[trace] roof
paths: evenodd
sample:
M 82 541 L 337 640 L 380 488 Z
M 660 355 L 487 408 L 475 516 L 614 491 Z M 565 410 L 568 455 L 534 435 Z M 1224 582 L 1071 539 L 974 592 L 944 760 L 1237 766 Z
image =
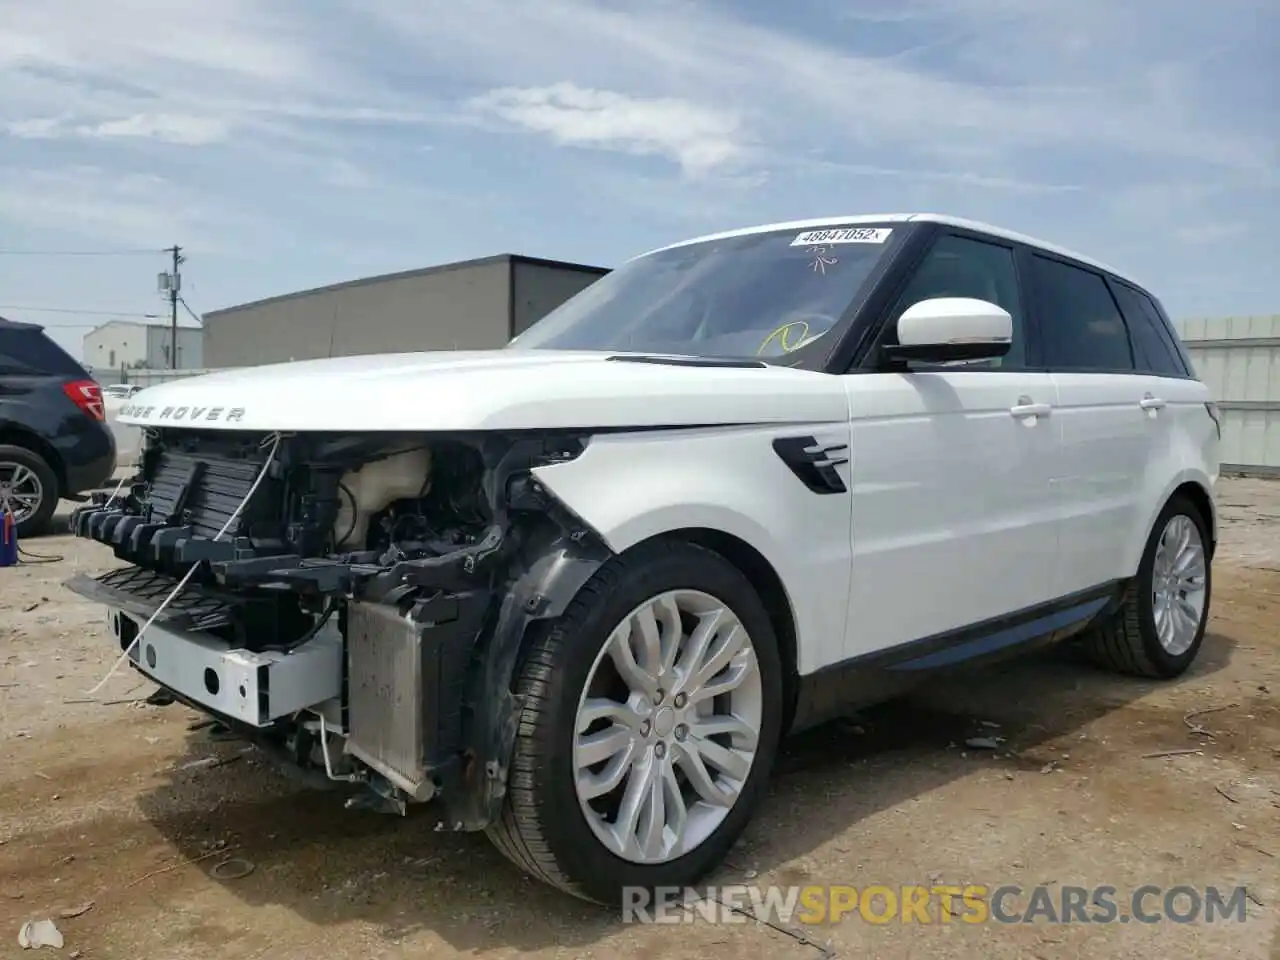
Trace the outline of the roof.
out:
M 157 321 L 121 319 L 113 319 L 100 324 L 92 328 L 86 336 L 98 331 L 113 327 L 122 326 L 133 328 L 154 328 L 168 331 L 171 325 L 168 321 Z M 178 325 L 178 330 L 199 330 L 200 328 L 181 321 Z
M 540 258 L 516 254 L 501 254 L 492 256 L 452 262 L 444 264 L 347 281 L 260 299 L 204 313 L 203 318 L 205 323 L 222 315 L 307 296 L 373 284 L 414 278 L 461 269 L 466 269 L 505 263 L 519 263 L 601 275 L 609 273 L 610 268 L 552 259 Z
M 921 212 L 910 213 L 862 214 L 858 215 L 800 220 L 752 226 L 703 236 L 671 244 L 649 252 L 654 253 L 702 242 L 783 230 L 803 230 L 863 223 L 928 222 L 969 229 L 1030 246 L 1076 260 L 1140 286 L 1137 281 L 1104 263 L 1082 254 L 1033 237 L 990 224 L 942 214 Z
M 14 321 L 0 316 L 0 329 L 38 331 L 44 330 L 42 325 L 18 321 Z

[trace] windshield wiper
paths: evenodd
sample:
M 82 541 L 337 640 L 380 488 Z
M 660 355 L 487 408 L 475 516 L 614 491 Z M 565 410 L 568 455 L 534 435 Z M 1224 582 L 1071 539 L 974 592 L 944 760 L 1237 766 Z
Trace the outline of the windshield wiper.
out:
M 632 354 L 633 355 L 613 355 L 607 358 L 610 361 L 698 367 L 757 368 L 764 368 L 769 365 L 762 360 L 719 357 L 673 356 Z

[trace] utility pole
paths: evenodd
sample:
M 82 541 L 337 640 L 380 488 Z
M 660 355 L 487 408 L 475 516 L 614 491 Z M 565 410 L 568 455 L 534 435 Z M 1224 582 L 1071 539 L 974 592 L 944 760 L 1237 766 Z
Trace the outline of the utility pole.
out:
M 158 279 L 159 291 L 163 294 L 167 293 L 170 304 L 170 318 L 171 322 L 169 360 L 169 368 L 177 369 L 178 347 L 178 307 L 181 286 L 180 267 L 186 260 L 181 254 L 181 247 L 176 244 L 165 251 L 172 255 L 172 270 L 161 273 Z

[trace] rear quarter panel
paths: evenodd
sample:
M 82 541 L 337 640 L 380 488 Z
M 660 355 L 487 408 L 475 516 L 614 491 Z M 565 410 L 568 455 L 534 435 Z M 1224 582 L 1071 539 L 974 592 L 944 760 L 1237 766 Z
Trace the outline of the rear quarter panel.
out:
M 1217 539 L 1216 487 L 1219 475 L 1220 440 L 1217 426 L 1205 405 L 1214 399 L 1208 387 L 1199 380 L 1144 376 L 1143 390 L 1168 402 L 1160 415 L 1169 422 L 1158 434 L 1159 440 L 1147 462 L 1147 473 L 1141 478 L 1147 510 L 1128 537 L 1124 569 L 1131 572 L 1137 571 L 1145 545 L 1159 514 L 1175 490 L 1187 482 L 1198 484 L 1208 493 L 1211 507 L 1210 536 Z

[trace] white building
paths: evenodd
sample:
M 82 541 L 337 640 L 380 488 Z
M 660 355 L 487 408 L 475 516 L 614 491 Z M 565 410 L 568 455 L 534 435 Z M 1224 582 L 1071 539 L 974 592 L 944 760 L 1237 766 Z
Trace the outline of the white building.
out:
M 169 325 L 117 320 L 100 325 L 83 337 L 83 363 L 95 371 L 119 370 L 126 368 L 166 369 L 170 367 L 171 329 Z M 202 330 L 196 327 L 178 326 L 176 367 L 180 369 L 200 368 L 202 364 Z

